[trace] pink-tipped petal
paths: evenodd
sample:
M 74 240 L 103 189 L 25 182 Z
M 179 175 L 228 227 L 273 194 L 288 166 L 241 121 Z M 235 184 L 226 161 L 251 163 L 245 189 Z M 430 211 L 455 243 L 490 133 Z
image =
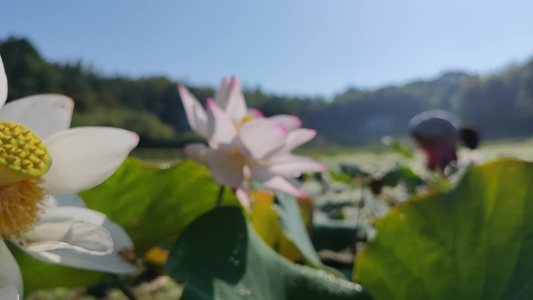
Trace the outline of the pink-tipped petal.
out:
M 240 85 L 237 79 L 233 76 L 230 80 L 223 78 L 219 87 L 214 96 L 214 100 L 220 108 L 230 115 L 231 119 L 236 122 L 240 122 L 247 112 L 247 108 L 243 93 Z
M 243 175 L 245 179 L 246 180 L 250 178 L 252 176 L 251 173 L 249 166 L 245 165 L 243 171 Z
M 301 127 L 302 123 L 300 118 L 296 116 L 292 115 L 281 114 L 279 115 L 275 115 L 271 117 L 269 117 L 269 119 L 282 125 L 288 129 L 290 131 Z
M 249 212 L 253 211 L 252 210 L 250 198 L 248 192 L 245 191 L 245 190 L 238 188 L 235 192 L 237 198 L 243 207 Z
M 199 143 L 194 143 L 190 144 L 187 144 L 183 149 L 184 152 L 186 156 L 197 162 L 202 164 L 207 165 L 207 154 L 209 149 L 206 145 Z
M 230 82 L 230 88 L 227 103 L 225 110 L 231 117 L 235 122 L 239 122 L 246 116 L 247 112 L 247 107 L 241 86 L 237 79 L 233 76 Z
M 267 187 L 285 192 L 293 195 L 299 197 L 303 197 L 307 195 L 304 192 L 300 190 L 293 185 L 286 179 L 280 175 L 276 174 L 272 172 L 266 168 L 258 165 L 250 165 L 250 169 L 252 173 L 253 178 Z
M 316 130 L 303 128 L 299 128 L 289 132 L 287 136 L 286 142 L 283 148 L 278 153 L 287 153 L 312 139 L 316 136 Z
M 210 149 L 208 153 L 208 163 L 207 165 L 211 172 L 214 179 L 218 184 L 231 187 L 236 188 L 240 187 L 243 183 L 243 171 L 244 161 L 241 155 L 226 152 L 221 150 L 214 150 Z
M 257 119 L 246 122 L 239 131 L 238 145 L 242 154 L 248 158 L 254 160 L 260 160 L 271 156 L 279 151 L 284 146 L 288 132 L 284 127 L 267 119 Z
M 222 149 L 228 151 L 232 151 L 234 147 L 234 143 L 237 133 L 235 125 L 228 114 L 221 109 L 212 99 L 207 99 L 207 109 L 209 124 L 208 133 L 209 131 L 209 140 L 217 145 Z
M 178 89 L 185 112 L 191 129 L 204 138 L 208 138 L 208 120 L 207 115 L 204 109 L 195 97 L 186 89 L 184 85 L 178 84 Z
M 305 157 L 289 154 L 273 158 L 268 169 L 274 173 L 282 175 L 282 176 L 294 178 L 299 176 L 303 173 L 314 172 L 322 172 L 328 169 L 324 165 L 312 159 Z
M 249 108 L 247 112 L 247 114 L 253 116 L 257 118 L 262 118 L 266 117 L 264 115 L 259 109 L 255 108 Z
M 214 97 L 214 101 L 224 110 L 226 111 L 227 104 L 228 104 L 230 88 L 230 82 L 227 78 L 223 78 L 220 83 L 219 87 L 215 93 Z

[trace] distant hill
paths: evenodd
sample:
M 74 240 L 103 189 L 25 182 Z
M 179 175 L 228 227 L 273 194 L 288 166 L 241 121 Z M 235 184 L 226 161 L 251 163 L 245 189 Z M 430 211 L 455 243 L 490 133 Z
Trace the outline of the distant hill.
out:
M 244 91 L 249 106 L 259 108 L 266 116 L 280 113 L 296 114 L 302 118 L 304 126 L 317 129 L 320 137 L 313 143 L 317 145 L 325 144 L 354 145 L 375 141 L 384 135 L 406 135 L 406 124 L 413 115 L 428 109 L 438 108 L 450 110 L 480 130 L 484 138 L 492 138 L 528 136 L 533 135 L 533 61 L 523 65 L 509 67 L 502 71 L 486 77 L 480 77 L 461 72 L 448 72 L 433 80 L 412 82 L 405 85 L 385 87 L 375 90 L 363 90 L 351 88 L 335 96 L 333 101 L 329 102 L 323 99 L 274 95 L 257 89 Z M 198 138 L 190 132 L 176 88 L 176 83 L 164 77 L 136 78 L 103 76 L 81 63 L 53 63 L 45 61 L 34 46 L 27 39 L 11 37 L 0 43 L 0 54 L 3 58 L 9 82 L 9 100 L 39 93 L 60 93 L 72 97 L 76 103 L 73 125 L 107 125 L 125 128 L 138 132 L 141 136 L 142 146 L 161 147 L 174 147 Z M 214 94 L 212 87 L 188 87 L 202 101 Z

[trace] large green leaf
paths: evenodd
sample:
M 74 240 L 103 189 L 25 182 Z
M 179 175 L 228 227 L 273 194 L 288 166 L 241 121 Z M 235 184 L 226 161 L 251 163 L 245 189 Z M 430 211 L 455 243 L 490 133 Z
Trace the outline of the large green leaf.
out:
M 470 168 L 457 187 L 447 192 L 414 197 L 406 203 L 392 209 L 389 214 L 377 223 L 378 236 L 357 257 L 355 278 L 377 299 L 533 299 L 533 188 L 533 163 L 510 159 L 505 159 Z
M 167 263 L 168 273 L 177 280 L 186 282 L 182 299 L 253 299 L 278 300 L 289 299 L 293 300 L 302 299 L 368 299 L 367 295 L 361 292 L 360 286 L 337 278 L 324 272 L 293 264 L 280 256 L 267 246 L 248 223 L 240 210 L 234 207 L 221 207 L 207 213 L 196 220 L 184 231 L 172 248 Z
M 144 163 L 135 159 L 127 159 L 121 167 L 108 180 L 96 187 L 80 194 L 90 208 L 103 212 L 113 221 L 119 224 L 128 232 L 134 243 L 138 255 L 142 255 L 152 247 L 164 241 L 174 240 L 189 223 L 216 205 L 219 187 L 213 180 L 208 170 L 204 167 L 194 162 L 187 160 L 180 164 L 164 169 Z M 107 274 L 70 268 L 59 265 L 51 265 L 39 261 L 19 250 L 14 249 L 24 277 L 25 290 L 27 293 L 40 289 L 60 287 L 88 286 L 99 282 Z M 223 198 L 222 205 L 238 205 L 238 201 L 230 189 L 226 188 Z

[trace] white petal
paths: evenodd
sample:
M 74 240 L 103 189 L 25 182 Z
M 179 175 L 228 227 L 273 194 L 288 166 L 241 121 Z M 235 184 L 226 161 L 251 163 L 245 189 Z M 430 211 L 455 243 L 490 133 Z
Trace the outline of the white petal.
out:
M 92 255 L 106 255 L 112 252 L 113 248 L 112 240 L 110 235 L 107 231 L 100 227 L 95 225 L 79 221 L 71 220 L 66 220 L 62 221 L 45 221 L 37 225 L 29 232 L 25 233 L 23 238 L 19 242 L 30 251 L 40 252 L 61 249 L 72 249 L 83 252 L 86 252 Z
M 243 182 L 243 171 L 244 161 L 243 157 L 237 154 L 230 153 L 220 150 L 210 150 L 208 156 L 208 167 L 210 170 L 214 179 L 218 184 L 231 187 L 236 188 L 241 186 Z
M 259 160 L 266 158 L 274 154 L 284 146 L 288 132 L 284 127 L 267 119 L 256 119 L 247 122 L 242 126 L 239 132 L 239 147 L 241 152 L 250 159 Z
M 290 177 L 294 178 L 299 176 L 303 173 L 310 172 L 322 172 L 328 169 L 324 165 L 312 159 L 305 157 L 288 154 L 282 156 L 273 158 L 268 168 L 272 172 L 286 177 Z
M 43 176 L 44 180 L 43 187 L 51 193 L 56 194 L 74 193 L 91 188 L 101 183 L 114 173 L 126 158 L 131 150 L 137 145 L 139 138 L 135 133 L 122 129 L 107 127 L 78 127 L 56 134 L 48 138 L 45 142 L 52 157 L 52 164 L 48 173 Z
M 23 248 L 29 254 L 43 261 L 50 263 L 66 265 L 79 268 L 117 273 L 131 273 L 136 270 L 133 243 L 125 231 L 118 225 L 112 222 L 103 214 L 93 210 L 75 207 L 62 207 L 63 213 L 69 214 L 75 219 L 105 228 L 110 234 L 113 240 L 114 246 L 114 251 L 109 255 L 101 256 L 97 256 L 71 249 L 64 249 L 41 252 L 33 252 Z
M 18 297 L 22 298 L 23 292 L 23 285 L 21 273 L 18 265 L 15 259 L 4 242 L 5 241 L 0 240 L 0 299 L 19 299 Z
M 132 247 L 120 247 L 119 250 L 109 255 L 103 256 L 96 256 L 88 254 L 65 249 L 45 252 L 27 252 L 32 256 L 42 261 L 49 263 L 66 265 L 71 267 L 122 274 L 135 272 L 137 268 L 135 265 L 135 255 Z M 121 229 L 122 235 L 126 235 L 126 233 Z
M 201 136 L 208 139 L 208 120 L 207 115 L 204 109 L 199 102 L 182 84 L 178 85 L 178 89 L 185 112 L 190 126 L 192 130 L 193 130 Z
M 213 100 L 209 99 L 207 101 L 207 109 L 209 124 L 209 138 L 210 142 L 213 142 L 221 148 L 227 151 L 232 151 L 234 147 L 233 145 L 237 134 L 236 128 L 234 124 L 229 115 L 222 110 Z
M 55 195 L 57 206 L 70 206 L 86 208 L 87 206 L 85 202 L 81 197 L 76 194 L 73 193 L 71 194 Z
M 45 198 L 43 205 L 47 208 L 53 208 L 61 206 L 69 206 L 82 207 L 86 207 L 86 204 L 83 199 L 76 194 L 64 194 L 62 195 L 50 195 Z
M 316 135 L 316 130 L 301 128 L 289 132 L 284 146 L 278 153 L 286 153 L 291 151 L 297 147 L 313 139 Z
M 93 255 L 105 255 L 110 254 L 113 250 L 113 241 L 108 231 L 96 222 L 91 222 L 85 219 L 93 217 L 99 218 L 100 216 L 91 214 L 92 210 L 84 208 L 70 207 L 59 207 L 46 209 L 39 221 L 31 231 L 25 233 L 17 242 L 29 251 L 40 252 L 61 249 L 71 249 L 87 253 Z
M 302 124 L 301 119 L 296 116 L 292 115 L 281 114 L 279 115 L 275 115 L 268 118 L 269 119 L 282 125 L 290 131 L 301 127 Z
M 266 168 L 256 165 L 250 165 L 250 169 L 252 173 L 253 178 L 263 184 L 267 187 L 289 193 L 296 196 L 301 197 L 305 196 L 305 193 L 301 191 L 293 185 L 286 179 L 279 175 L 272 172 Z
M 202 164 L 207 165 L 207 157 L 208 149 L 209 149 L 206 145 L 199 143 L 194 143 L 190 144 L 187 144 L 183 149 L 185 155 L 193 160 Z
M 0 274 L 0 299 L 11 300 L 17 300 L 21 299 L 22 295 L 19 292 L 16 286 L 8 277 L 1 273 Z M 4 271 L 6 270 L 1 270 Z
M 71 121 L 74 106 L 74 102 L 71 98 L 61 95 L 46 94 L 42 95 L 37 95 L 26 97 L 7 103 L 0 111 L 0 121 L 12 121 L 24 125 L 38 135 L 41 139 L 45 139 L 55 133 L 69 129 Z
M 42 202 L 45 209 L 58 207 L 59 206 L 57 200 L 54 196 L 50 195 L 48 195 Z
M 236 77 L 232 77 L 230 83 L 228 99 L 227 105 L 225 108 L 225 110 L 231 117 L 235 122 L 239 122 L 243 119 L 247 112 L 247 107 L 242 90 L 241 86 Z
M 6 75 L 2 59 L 0 56 L 0 108 L 4 105 L 7 98 L 8 92 L 8 84 Z

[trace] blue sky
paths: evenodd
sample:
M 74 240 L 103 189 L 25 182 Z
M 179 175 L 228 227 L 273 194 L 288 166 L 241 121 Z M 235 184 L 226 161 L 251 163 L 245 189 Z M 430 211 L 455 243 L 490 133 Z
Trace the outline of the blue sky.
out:
M 223 76 L 236 75 L 247 87 L 260 87 L 266 91 L 286 94 L 331 96 L 351 86 L 373 88 L 390 84 L 400 84 L 414 79 L 435 77 L 442 71 L 460 69 L 483 74 L 496 71 L 513 62 L 523 62 L 533 56 L 533 1 L 511 0 L 502 1 L 456 0 L 292 0 L 191 0 L 187 1 L 155 0 L 96 0 L 86 1 L 32 0 L 24 1 L 6 0 L 0 5 L 0 39 L 11 34 L 28 37 L 46 58 L 53 61 L 81 60 L 106 74 L 121 74 L 133 76 L 166 75 L 176 80 L 216 86 Z

